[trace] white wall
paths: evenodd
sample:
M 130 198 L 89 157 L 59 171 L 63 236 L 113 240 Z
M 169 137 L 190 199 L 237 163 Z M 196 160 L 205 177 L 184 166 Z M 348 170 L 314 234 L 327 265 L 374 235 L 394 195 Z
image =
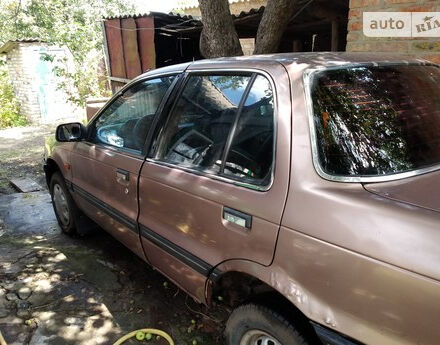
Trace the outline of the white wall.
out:
M 38 66 L 41 62 L 40 59 L 41 55 L 40 52 L 46 50 L 48 54 L 66 57 L 70 68 L 73 68 L 72 58 L 70 54 L 67 50 L 38 42 L 28 43 L 18 43 L 16 48 L 12 49 L 7 55 L 7 62 L 9 71 L 10 79 L 14 89 L 16 97 L 19 103 L 21 113 L 32 123 L 52 123 L 67 119 L 74 119 L 78 113 L 77 107 L 68 102 L 66 93 L 58 89 L 58 79 L 53 73 L 49 72 L 46 85 L 42 88 L 41 76 L 38 72 Z

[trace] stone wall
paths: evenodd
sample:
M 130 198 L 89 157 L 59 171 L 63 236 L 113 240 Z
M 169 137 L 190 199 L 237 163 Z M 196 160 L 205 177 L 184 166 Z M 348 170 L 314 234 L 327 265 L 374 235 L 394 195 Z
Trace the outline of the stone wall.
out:
M 35 68 L 35 62 L 40 58 L 36 49 L 42 46 L 43 43 L 36 42 L 34 43 L 19 43 L 16 48 L 12 49 L 7 55 L 7 62 L 10 79 L 18 102 L 20 107 L 20 112 L 32 123 L 39 123 L 41 117 L 40 112 L 40 108 L 38 100 L 38 83 L 36 79 Z
M 440 63 L 440 37 L 426 38 L 384 38 L 366 37 L 363 33 L 363 11 L 408 12 L 436 12 L 440 11 L 440 0 L 350 0 L 350 7 L 346 50 L 353 52 L 384 52 L 412 54 L 436 63 Z

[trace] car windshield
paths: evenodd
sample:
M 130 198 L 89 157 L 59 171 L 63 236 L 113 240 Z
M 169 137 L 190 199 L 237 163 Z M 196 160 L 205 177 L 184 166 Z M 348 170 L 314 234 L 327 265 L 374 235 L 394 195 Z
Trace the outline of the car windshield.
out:
M 394 65 L 390 66 L 364 66 L 323 70 L 313 74 L 311 89 L 318 154 L 320 166 L 327 174 L 349 176 L 376 176 L 400 173 L 440 164 L 440 67 L 429 65 Z

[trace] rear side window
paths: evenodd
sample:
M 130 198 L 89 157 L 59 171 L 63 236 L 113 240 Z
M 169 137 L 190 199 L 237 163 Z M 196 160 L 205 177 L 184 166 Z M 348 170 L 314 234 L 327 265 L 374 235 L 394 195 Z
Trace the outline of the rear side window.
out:
M 155 158 L 161 161 L 180 166 L 223 176 L 234 179 L 246 180 L 263 185 L 270 175 L 273 159 L 274 133 L 273 100 L 272 89 L 268 80 L 260 75 L 247 74 L 249 75 L 193 75 L 189 77 L 180 96 L 176 102 L 166 123 L 160 135 Z
M 169 119 L 159 145 L 159 153 L 157 158 L 166 162 L 199 169 L 216 171 L 220 170 L 222 154 L 240 102 L 251 76 L 193 76 L 189 78 L 182 93 L 175 106 Z
M 378 176 L 399 173 L 429 167 L 440 163 L 440 68 L 433 66 L 417 66 L 400 65 L 396 66 L 364 66 L 323 71 L 314 74 L 311 90 L 319 160 L 322 169 L 329 174 L 344 176 Z
M 262 182 L 270 178 L 270 172 L 273 159 L 274 134 L 273 103 L 273 92 L 269 81 L 264 77 L 260 75 L 255 80 L 245 102 L 237 122 L 231 145 L 226 159 L 224 172 L 226 175 L 257 180 Z

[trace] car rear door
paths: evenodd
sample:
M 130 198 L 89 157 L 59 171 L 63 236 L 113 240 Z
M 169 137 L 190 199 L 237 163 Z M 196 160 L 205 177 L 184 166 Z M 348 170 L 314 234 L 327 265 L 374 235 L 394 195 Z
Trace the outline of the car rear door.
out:
M 92 122 L 88 127 L 88 139 L 77 143 L 72 153 L 71 163 L 72 169 L 72 187 L 74 192 L 75 200 L 83 211 L 116 238 L 142 258 L 144 258 L 142 247 L 139 240 L 137 223 L 138 207 L 138 195 L 137 191 L 138 175 L 145 158 L 144 147 L 147 134 L 155 117 L 172 86 L 175 75 L 153 77 L 136 82 L 116 97 L 112 101 Z
M 288 75 L 280 65 L 271 65 L 270 73 L 257 70 L 201 70 L 189 72 L 166 121 L 160 129 L 153 152 L 141 170 L 140 179 L 140 212 L 139 221 L 142 240 L 151 263 L 198 299 L 203 301 L 205 280 L 217 265 L 227 260 L 236 259 L 252 260 L 263 265 L 271 265 L 288 188 L 290 155 L 291 108 Z

